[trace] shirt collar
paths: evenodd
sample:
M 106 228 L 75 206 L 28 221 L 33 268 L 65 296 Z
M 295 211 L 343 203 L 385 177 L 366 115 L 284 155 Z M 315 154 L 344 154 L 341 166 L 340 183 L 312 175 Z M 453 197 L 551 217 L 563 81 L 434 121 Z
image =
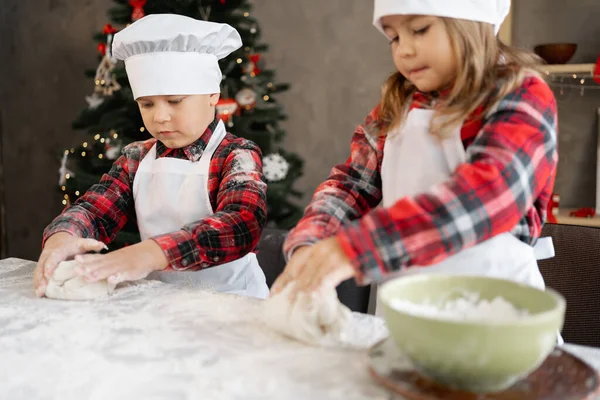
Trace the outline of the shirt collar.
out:
M 167 147 L 159 140 L 157 141 L 156 146 L 157 157 L 164 157 L 170 155 L 174 156 L 183 152 L 188 160 L 195 162 L 199 161 L 211 138 L 216 128 L 219 121 L 219 118 L 215 116 L 214 120 L 209 125 L 203 134 L 194 142 L 180 149 L 172 149 Z

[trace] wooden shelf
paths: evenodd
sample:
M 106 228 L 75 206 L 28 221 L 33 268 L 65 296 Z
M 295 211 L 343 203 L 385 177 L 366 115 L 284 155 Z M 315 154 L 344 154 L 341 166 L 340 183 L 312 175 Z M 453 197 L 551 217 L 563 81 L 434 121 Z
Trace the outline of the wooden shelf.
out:
M 559 224 L 572 225 L 587 226 L 600 227 L 600 217 L 597 213 L 593 218 L 572 217 L 568 214 L 572 211 L 574 211 L 577 209 L 559 209 L 559 213 L 556 217 Z
M 558 65 L 543 65 L 542 68 L 547 74 L 582 74 L 591 76 L 594 72 L 595 64 L 562 64 Z

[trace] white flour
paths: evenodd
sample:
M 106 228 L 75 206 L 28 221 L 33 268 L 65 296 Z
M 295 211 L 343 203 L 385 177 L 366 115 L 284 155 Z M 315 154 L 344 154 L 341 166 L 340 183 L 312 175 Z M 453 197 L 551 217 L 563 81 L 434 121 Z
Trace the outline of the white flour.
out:
M 419 316 L 430 317 L 447 320 L 464 321 L 504 322 L 523 318 L 529 315 L 528 311 L 516 308 L 513 304 L 509 302 L 500 296 L 490 301 L 485 299 L 481 299 L 478 293 L 462 291 L 462 297 L 452 300 L 444 301 L 434 304 L 427 302 L 420 304 L 413 303 L 402 299 L 394 299 L 390 301 L 390 305 L 393 309 L 413 315 Z

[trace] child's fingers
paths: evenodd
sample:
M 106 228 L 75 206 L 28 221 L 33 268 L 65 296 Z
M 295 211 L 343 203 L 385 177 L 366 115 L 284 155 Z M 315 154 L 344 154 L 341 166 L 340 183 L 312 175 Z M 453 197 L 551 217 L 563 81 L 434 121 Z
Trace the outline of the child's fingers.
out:
M 89 238 L 81 238 L 75 241 L 76 247 L 76 253 L 79 254 L 88 252 L 93 251 L 99 252 L 103 249 L 107 249 L 106 245 L 102 242 Z M 70 254 L 73 255 L 75 254 Z
M 35 292 L 37 297 L 43 297 L 45 293 L 45 291 L 47 284 L 46 278 L 44 276 L 44 272 L 43 267 L 41 267 L 38 263 L 38 265 L 34 271 L 34 286 Z
M 292 280 L 292 278 L 289 273 L 284 270 L 284 272 L 276 279 L 271 288 L 270 295 L 272 296 L 277 294 L 281 292 Z

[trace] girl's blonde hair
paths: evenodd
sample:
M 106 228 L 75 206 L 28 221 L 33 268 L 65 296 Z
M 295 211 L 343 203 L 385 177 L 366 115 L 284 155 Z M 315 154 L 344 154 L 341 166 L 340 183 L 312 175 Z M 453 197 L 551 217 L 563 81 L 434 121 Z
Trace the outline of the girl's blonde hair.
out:
M 481 116 L 485 116 L 489 110 L 500 99 L 521 85 L 526 75 L 539 75 L 538 69 L 542 61 L 535 55 L 506 45 L 497 39 L 492 24 L 449 18 L 441 18 L 446 26 L 458 64 L 457 75 L 448 95 L 443 97 L 436 106 L 431 128 L 432 132 L 443 137 L 461 124 L 478 108 L 482 106 Z M 400 125 L 409 108 L 411 98 L 417 88 L 398 72 L 389 77 L 383 88 L 378 121 L 379 133 L 385 135 L 392 129 Z

